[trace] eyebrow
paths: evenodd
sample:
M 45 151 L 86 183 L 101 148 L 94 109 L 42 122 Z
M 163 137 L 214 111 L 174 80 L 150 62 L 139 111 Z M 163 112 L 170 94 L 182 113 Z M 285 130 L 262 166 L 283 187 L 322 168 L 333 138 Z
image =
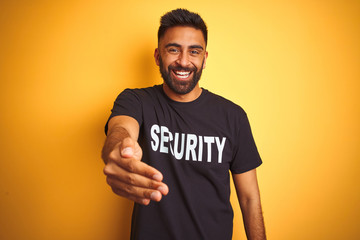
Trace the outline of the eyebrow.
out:
M 180 44 L 174 43 L 167 43 L 169 44 L 165 45 L 165 48 L 172 47 L 170 46 L 175 47 L 179 47 L 180 49 L 181 45 Z M 204 50 L 202 49 L 204 48 L 200 45 L 190 45 L 189 48 L 193 49 L 195 48 Z

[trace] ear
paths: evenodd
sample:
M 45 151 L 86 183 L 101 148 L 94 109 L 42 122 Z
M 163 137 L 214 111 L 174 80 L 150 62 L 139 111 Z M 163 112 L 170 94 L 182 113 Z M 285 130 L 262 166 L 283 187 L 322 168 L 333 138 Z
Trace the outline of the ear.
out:
M 157 66 L 161 65 L 160 64 L 159 57 L 160 57 L 159 50 L 160 49 L 156 48 L 154 54 L 155 61 Z
M 208 53 L 206 50 L 204 58 L 203 68 L 204 70 L 206 66 L 207 56 L 208 58 Z

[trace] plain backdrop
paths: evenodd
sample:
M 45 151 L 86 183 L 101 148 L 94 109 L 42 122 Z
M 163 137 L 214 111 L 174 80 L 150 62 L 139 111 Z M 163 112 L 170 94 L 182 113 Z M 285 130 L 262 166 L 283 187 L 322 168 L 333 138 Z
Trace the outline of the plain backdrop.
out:
M 264 163 L 258 170 L 265 221 L 268 238 L 277 240 L 340 239 L 354 240 L 359 238 L 360 199 L 359 186 L 360 149 L 360 81 L 360 2 L 348 0 L 298 0 L 230 1 L 187 0 L 181 1 L 58 0 L 4 1 L 0 2 L 0 233 L 0 239 L 9 240 L 25 239 L 30 240 L 103 240 L 128 239 L 129 235 L 132 203 L 113 194 L 105 181 L 100 153 L 105 138 L 104 126 L 115 98 L 124 88 L 145 87 L 163 82 L 152 56 L 157 45 L 156 35 L 160 16 L 170 10 L 181 7 L 200 13 L 207 23 L 209 31 L 209 57 L 201 81 L 201 86 L 234 101 L 245 109 L 249 117 L 257 145 Z M 235 213 L 234 239 L 245 239 L 242 216 L 233 190 L 232 201 Z

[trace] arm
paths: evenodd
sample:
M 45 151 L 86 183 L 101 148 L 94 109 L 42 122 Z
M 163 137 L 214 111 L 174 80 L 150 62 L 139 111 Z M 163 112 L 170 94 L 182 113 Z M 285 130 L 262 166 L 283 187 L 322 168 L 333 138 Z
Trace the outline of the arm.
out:
M 107 182 L 116 194 L 127 198 L 141 204 L 148 205 L 151 201 L 149 200 L 160 201 L 162 196 L 168 194 L 168 188 L 166 184 L 162 183 L 163 176 L 158 170 L 142 162 L 141 163 L 142 154 L 142 150 L 137 141 L 139 130 L 138 122 L 133 118 L 126 116 L 116 116 L 111 118 L 108 124 L 108 133 L 102 152 L 102 157 L 105 163 L 104 172 L 106 176 Z
M 256 168 L 247 172 L 240 174 L 233 174 L 233 178 L 239 202 L 243 217 L 246 234 L 249 240 L 265 240 L 266 238 L 264 223 L 262 212 L 260 197 L 256 173 Z

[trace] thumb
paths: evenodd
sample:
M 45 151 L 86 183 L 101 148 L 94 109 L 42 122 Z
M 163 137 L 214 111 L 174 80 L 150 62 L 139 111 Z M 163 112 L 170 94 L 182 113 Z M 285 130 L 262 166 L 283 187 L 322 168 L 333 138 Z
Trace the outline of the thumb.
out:
M 126 158 L 130 158 L 133 157 L 134 153 L 134 141 L 130 138 L 125 138 L 122 142 L 120 149 L 121 156 Z

